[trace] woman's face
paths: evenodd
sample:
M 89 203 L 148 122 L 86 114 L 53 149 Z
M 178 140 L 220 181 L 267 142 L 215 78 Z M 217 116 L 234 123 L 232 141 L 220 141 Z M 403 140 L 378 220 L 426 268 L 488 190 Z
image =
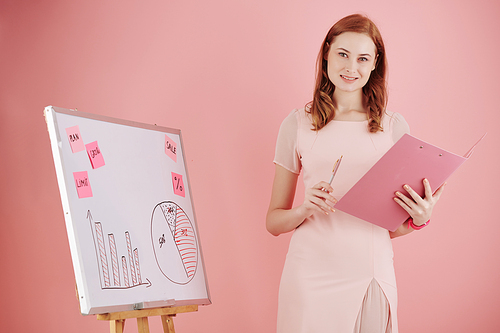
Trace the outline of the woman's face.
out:
M 336 88 L 347 92 L 351 92 L 359 90 L 368 82 L 371 72 L 375 67 L 377 56 L 375 44 L 369 36 L 365 34 L 352 32 L 344 32 L 336 37 L 330 47 L 327 59 L 327 73 L 330 80 Z

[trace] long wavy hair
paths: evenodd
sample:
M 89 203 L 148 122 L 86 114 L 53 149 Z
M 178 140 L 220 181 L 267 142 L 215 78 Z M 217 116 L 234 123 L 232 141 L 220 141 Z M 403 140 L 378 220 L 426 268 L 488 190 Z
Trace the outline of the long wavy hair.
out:
M 311 114 L 313 129 L 317 131 L 324 127 L 327 123 L 335 117 L 335 104 L 333 98 L 335 87 L 328 77 L 327 71 L 328 63 L 327 61 L 330 48 L 334 41 L 335 37 L 345 32 L 353 32 L 366 34 L 372 39 L 376 47 L 377 56 L 375 68 L 371 73 L 369 80 L 362 89 L 363 95 L 363 104 L 367 108 L 369 118 L 368 127 L 370 132 L 374 133 L 383 130 L 381 123 L 387 104 L 387 94 L 386 79 L 387 63 L 384 44 L 380 32 L 374 23 L 368 17 L 358 14 L 354 14 L 345 17 L 340 20 L 331 27 L 323 42 L 322 46 L 317 59 L 316 82 L 313 96 L 313 100 L 306 105 L 306 111 Z

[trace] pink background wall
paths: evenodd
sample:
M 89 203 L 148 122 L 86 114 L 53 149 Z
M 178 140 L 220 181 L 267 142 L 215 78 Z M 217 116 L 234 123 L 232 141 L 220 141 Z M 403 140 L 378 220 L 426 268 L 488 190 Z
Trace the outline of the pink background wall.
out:
M 265 218 L 274 170 L 272 161 L 278 126 L 291 109 L 309 102 L 313 83 L 315 58 L 326 31 L 337 19 L 354 12 L 367 13 L 380 27 L 386 43 L 390 67 L 390 110 L 402 113 L 411 125 L 413 135 L 462 155 L 484 132 L 490 133 L 471 158 L 452 178 L 434 214 L 432 225 L 425 230 L 394 241 L 399 291 L 401 332 L 500 332 L 499 196 L 500 102 L 500 4 L 489 0 L 459 1 L 380 1 L 264 0 L 242 1 L 215 0 L 207 1 L 13 1 L 1 0 L 0 5 L 0 219 L 0 320 L 3 332 L 108 332 L 108 323 L 79 315 L 72 265 L 43 111 L 49 105 L 182 129 L 213 304 L 191 314 L 179 315 L 176 320 L 177 332 L 274 332 L 278 285 L 290 234 L 275 238 L 265 231 Z M 151 331 L 161 331 L 159 318 L 150 319 Z M 135 321 L 128 322 L 126 332 L 137 331 Z

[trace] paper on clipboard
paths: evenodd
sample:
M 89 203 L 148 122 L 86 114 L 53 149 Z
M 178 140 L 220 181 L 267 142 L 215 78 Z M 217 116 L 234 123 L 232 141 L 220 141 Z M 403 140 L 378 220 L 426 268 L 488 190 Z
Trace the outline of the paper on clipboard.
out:
M 434 190 L 443 184 L 471 155 L 474 149 L 486 134 L 462 157 L 420 140 L 406 133 L 401 139 L 396 142 L 382 157 L 337 203 L 334 208 L 394 232 L 410 215 L 393 200 L 396 191 L 406 192 L 402 187 L 405 183 L 411 186 L 420 196 L 424 195 L 423 179 L 427 178 Z

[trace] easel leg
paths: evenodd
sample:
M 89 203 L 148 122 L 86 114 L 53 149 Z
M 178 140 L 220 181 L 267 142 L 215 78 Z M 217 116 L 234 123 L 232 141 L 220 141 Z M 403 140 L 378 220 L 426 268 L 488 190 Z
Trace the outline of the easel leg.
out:
M 167 315 L 162 315 L 161 318 L 162 323 L 163 327 L 164 333 L 175 333 L 175 330 L 173 320 L 173 316 Z
M 141 318 L 137 318 L 138 330 L 139 333 L 149 333 L 149 330 L 148 317 L 143 317 Z
M 120 319 L 116 320 L 110 320 L 110 332 L 113 333 L 123 333 L 124 329 L 125 321 L 124 319 Z
M 137 318 L 138 330 L 139 333 L 149 333 L 148 317 L 153 316 L 161 316 L 161 319 L 164 333 L 175 333 L 173 319 L 177 313 L 181 313 L 198 311 L 198 305 L 184 305 L 186 306 L 170 307 L 144 309 L 112 313 L 98 314 L 97 316 L 97 320 L 106 320 L 110 321 L 110 328 L 111 333 L 123 333 L 125 323 L 125 319 Z

